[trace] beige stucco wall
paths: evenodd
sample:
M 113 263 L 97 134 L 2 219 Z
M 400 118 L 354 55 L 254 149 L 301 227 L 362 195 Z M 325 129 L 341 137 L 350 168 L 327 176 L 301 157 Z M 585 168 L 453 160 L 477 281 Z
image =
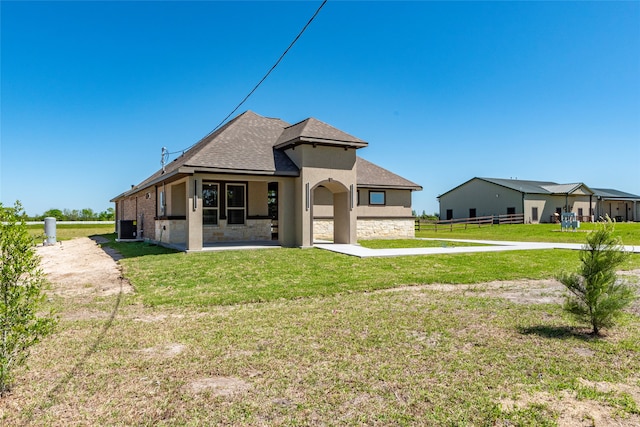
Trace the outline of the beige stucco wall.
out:
M 371 188 L 358 188 L 358 206 L 369 206 L 369 192 L 384 192 L 386 205 L 393 206 L 402 206 L 411 209 L 411 190 Z
M 359 189 L 356 196 L 356 213 L 358 218 L 367 217 L 412 217 L 411 202 L 411 190 L 393 190 Z M 333 217 L 333 194 L 325 188 L 316 188 L 314 195 L 314 216 L 322 218 Z M 369 199 L 368 191 L 385 191 L 386 205 L 368 205 Z
M 300 176 L 296 182 L 297 201 L 296 211 L 302 213 L 297 217 L 295 236 L 296 246 L 307 247 L 313 245 L 313 216 L 317 216 L 315 210 L 315 189 L 320 185 L 324 186 L 333 196 L 333 217 L 340 226 L 335 228 L 333 240 L 338 243 L 353 243 L 357 242 L 356 227 L 355 195 L 351 193 L 351 188 L 355 194 L 356 184 L 356 150 L 339 147 L 333 147 L 306 145 L 300 145 L 294 148 L 287 149 L 286 153 L 300 169 Z M 319 205 L 320 213 L 326 213 L 326 205 Z M 321 190 L 319 196 L 323 201 L 328 195 Z
M 182 216 L 186 215 L 186 180 L 182 180 L 176 184 L 171 184 L 168 188 L 170 204 L 167 208 L 168 212 L 167 213 L 168 216 Z
M 411 198 L 412 194 L 411 190 L 383 189 L 375 189 L 363 188 L 358 190 L 358 201 L 357 212 L 358 218 L 367 217 L 412 217 L 411 202 Z M 369 191 L 384 191 L 385 195 L 385 205 L 369 205 Z
M 247 216 L 268 216 L 268 181 L 249 181 L 247 187 Z

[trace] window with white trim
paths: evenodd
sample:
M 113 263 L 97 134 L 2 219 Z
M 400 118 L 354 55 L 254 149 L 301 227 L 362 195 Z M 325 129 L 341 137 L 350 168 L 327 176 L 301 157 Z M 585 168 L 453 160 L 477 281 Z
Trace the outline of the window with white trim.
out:
M 241 225 L 245 224 L 246 210 L 246 186 L 243 184 L 227 184 L 226 189 L 227 199 L 226 197 L 227 223 L 231 225 Z
M 218 225 L 219 199 L 218 195 L 219 193 L 219 188 L 218 184 L 204 182 L 202 191 L 203 207 L 203 225 Z

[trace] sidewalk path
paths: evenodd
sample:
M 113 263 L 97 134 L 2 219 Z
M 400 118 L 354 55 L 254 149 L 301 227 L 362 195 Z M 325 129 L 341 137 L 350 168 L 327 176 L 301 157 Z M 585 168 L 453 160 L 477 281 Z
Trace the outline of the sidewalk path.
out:
M 386 249 L 374 249 L 366 248 L 358 245 L 323 243 L 315 243 L 314 247 L 322 249 L 362 258 L 373 257 L 386 257 L 403 256 L 424 255 L 447 254 L 509 251 L 520 250 L 561 249 L 580 250 L 584 244 L 562 243 L 530 242 L 496 241 L 484 240 L 448 239 L 437 239 L 423 238 L 418 240 L 426 240 L 445 241 L 482 244 L 487 246 L 470 246 L 410 248 Z M 623 246 L 627 252 L 640 253 L 640 246 Z

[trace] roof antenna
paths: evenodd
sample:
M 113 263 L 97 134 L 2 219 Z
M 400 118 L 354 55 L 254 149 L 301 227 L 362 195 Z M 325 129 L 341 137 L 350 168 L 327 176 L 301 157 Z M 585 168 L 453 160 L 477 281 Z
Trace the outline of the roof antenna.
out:
M 161 159 L 162 171 L 164 174 L 165 170 L 165 166 L 167 162 L 169 157 L 169 153 L 166 147 L 162 147 L 161 155 Z

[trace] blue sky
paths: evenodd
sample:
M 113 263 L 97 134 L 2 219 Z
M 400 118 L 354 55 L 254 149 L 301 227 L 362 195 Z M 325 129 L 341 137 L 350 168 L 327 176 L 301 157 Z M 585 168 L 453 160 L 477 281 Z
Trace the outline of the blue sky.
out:
M 573 182 L 640 194 L 640 2 L 350 2 L 330 0 L 278 67 L 241 109 L 293 123 L 312 116 L 369 142 L 358 154 L 425 187 L 414 195 L 414 210 L 438 211 L 437 196 L 475 176 Z M 159 169 L 161 146 L 174 152 L 190 146 L 214 128 L 259 81 L 319 6 L 321 1 L 197 2 L 1 2 L 0 202 L 8 206 L 18 199 L 31 216 L 51 208 L 104 210 L 112 205 L 109 200 Z

